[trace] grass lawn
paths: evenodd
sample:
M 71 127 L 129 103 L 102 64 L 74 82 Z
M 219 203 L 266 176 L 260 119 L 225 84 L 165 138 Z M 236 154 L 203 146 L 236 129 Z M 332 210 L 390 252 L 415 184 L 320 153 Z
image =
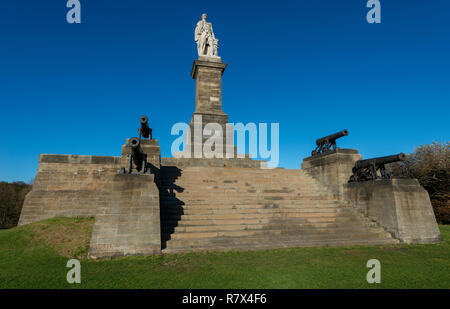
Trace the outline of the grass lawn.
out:
M 0 230 L 0 288 L 192 288 L 269 289 L 302 288 L 450 288 L 450 226 L 440 226 L 443 239 L 443 244 L 431 245 L 364 246 L 342 247 L 298 248 L 276 250 L 197 253 L 116 258 L 93 261 L 86 258 L 93 223 L 93 219 L 53 219 L 6 230 Z M 74 256 L 81 260 L 81 284 L 68 284 L 66 280 L 67 269 L 66 262 Z M 369 259 L 378 259 L 381 263 L 381 284 L 368 284 L 366 280 L 366 264 Z

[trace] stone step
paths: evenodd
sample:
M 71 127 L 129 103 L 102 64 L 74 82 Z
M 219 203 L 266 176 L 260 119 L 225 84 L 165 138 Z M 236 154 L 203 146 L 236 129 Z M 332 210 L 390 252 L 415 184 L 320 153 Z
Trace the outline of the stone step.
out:
M 175 179 L 180 182 L 186 182 L 187 180 L 199 182 L 224 183 L 249 183 L 273 181 L 280 181 L 283 183 L 289 183 L 293 180 L 297 180 L 301 183 L 314 185 L 318 185 L 319 183 L 311 180 L 313 179 L 307 176 L 301 175 L 292 176 L 279 174 L 267 174 L 267 170 L 264 174 L 231 174 L 227 175 L 223 174 L 218 174 L 205 172 L 204 174 L 196 173 L 182 173 L 179 177 L 165 178 L 169 180 Z
M 187 246 L 172 247 L 163 249 L 162 252 L 168 254 L 181 253 L 194 251 L 245 251 L 258 250 L 275 249 L 299 247 L 306 247 L 329 246 L 335 247 L 361 245 L 389 245 L 398 244 L 400 241 L 393 239 L 382 239 L 360 240 L 344 240 L 340 239 L 320 241 L 299 241 L 267 242 L 259 239 L 250 245 L 248 244 L 232 244 L 234 245 L 216 243 L 218 244 L 191 247 Z
M 272 234 L 266 233 L 268 234 L 257 234 L 235 237 L 220 236 L 197 238 L 183 238 L 171 239 L 167 241 L 167 248 L 188 247 L 197 247 L 223 245 L 229 246 L 242 245 L 246 245 L 251 246 L 260 243 L 274 243 L 293 242 L 299 244 L 313 242 L 331 243 L 335 241 L 339 241 L 343 242 L 348 241 L 360 241 L 362 242 L 372 240 L 392 240 L 391 237 L 382 233 L 346 234 L 338 235 L 334 234 L 300 235 L 283 235 L 274 233 Z
M 322 230 L 333 230 L 333 232 L 342 232 L 350 229 L 352 230 L 364 228 L 370 228 L 371 231 L 383 232 L 383 229 L 375 225 L 364 224 L 360 222 L 356 223 L 345 224 L 329 223 L 304 224 L 300 223 L 291 224 L 285 227 L 286 230 L 294 230 L 304 234 L 312 234 Z M 271 229 L 276 227 L 276 225 L 264 224 L 231 224 L 229 225 L 189 226 L 176 226 L 173 230 L 177 233 L 204 232 L 234 231 Z
M 326 197 L 330 196 L 320 191 L 298 191 L 287 193 L 268 193 L 253 191 L 252 190 L 246 191 L 229 190 L 225 191 L 206 190 L 204 191 L 191 191 L 179 192 L 175 193 L 177 197 L 182 198 L 190 199 L 197 198 L 203 198 L 207 197 L 212 198 L 219 199 L 223 197 L 229 197 L 235 199 L 243 198 L 256 199 L 269 199 L 274 197 L 278 197 L 281 199 L 286 199 L 302 197 Z M 172 195 L 172 192 L 167 192 L 168 196 Z
M 248 224 L 267 224 L 273 222 L 274 218 L 264 218 L 242 219 L 235 219 L 201 220 L 175 220 L 171 218 L 165 218 L 162 221 L 166 224 L 170 222 L 178 226 L 197 226 L 218 225 L 241 224 L 247 225 Z M 288 222 L 297 223 L 326 223 L 324 222 L 332 223 L 336 222 L 336 217 L 314 217 L 309 219 L 301 218 L 290 218 Z
M 265 185 L 271 185 L 277 188 L 281 189 L 284 187 L 293 189 L 297 187 L 302 188 L 310 188 L 317 189 L 321 187 L 321 185 L 312 181 L 308 179 L 263 179 L 265 178 L 257 179 L 228 179 L 219 179 L 215 180 L 206 178 L 188 177 L 182 179 L 178 179 L 174 181 L 170 181 L 162 183 L 165 187 L 169 187 L 173 184 L 189 186 L 190 184 L 194 183 L 201 186 L 217 186 L 225 188 L 235 186 L 243 188 L 259 187 Z
M 180 172 L 172 168 L 173 178 L 163 179 L 160 189 L 162 238 L 167 240 L 165 252 L 178 252 L 196 250 L 249 249 L 273 247 L 388 243 L 396 242 L 383 228 L 345 203 L 337 199 L 325 188 L 310 176 L 300 170 L 236 168 L 232 167 L 202 167 L 197 166 L 184 168 Z
M 185 227 L 200 228 L 206 227 L 206 228 L 214 226 L 219 230 L 223 227 L 225 228 L 229 225 L 241 225 L 245 227 L 255 225 L 257 226 L 274 224 L 274 218 L 269 218 L 241 219 L 235 220 L 237 219 L 205 220 L 174 220 L 165 216 L 161 216 L 161 226 L 165 228 L 169 228 L 172 233 L 175 226 L 181 230 Z M 289 218 L 289 221 L 286 221 L 285 224 L 299 226 L 303 226 L 324 227 L 333 225 L 334 226 L 348 226 L 346 225 L 354 226 L 358 225 L 368 227 L 379 227 L 378 223 L 366 218 L 362 218 L 358 220 L 354 218 L 318 217 L 305 219 L 303 218 Z
M 200 194 L 188 196 L 177 194 L 173 196 L 162 194 L 161 193 L 160 197 L 163 202 L 168 199 L 176 199 L 181 201 L 185 203 L 212 203 L 210 202 L 219 203 L 226 203 L 233 202 L 245 204 L 259 202 L 282 201 L 326 201 L 336 201 L 335 197 L 324 195 L 302 195 L 280 196 L 262 196 L 254 195 L 238 196 L 230 195 L 233 193 L 230 193 L 226 195 L 204 194 Z
M 242 175 L 255 175 L 259 174 L 263 176 L 269 177 L 273 177 L 277 175 L 289 175 L 310 177 L 305 171 L 298 169 L 263 169 L 232 167 L 218 167 L 208 168 L 200 166 L 196 167 L 191 166 L 181 169 L 181 175 L 190 174 L 198 174 L 227 176 Z M 163 166 L 164 172 L 173 173 L 177 174 L 179 172 L 175 169 L 168 170 L 167 167 L 164 167 Z
M 239 213 L 217 214 L 198 214 L 170 215 L 170 214 L 165 217 L 169 218 L 178 219 L 185 221 L 210 220 L 218 220 L 241 219 L 261 219 L 296 218 L 306 218 L 329 217 L 336 217 L 338 213 L 334 212 L 287 212 L 264 213 Z
M 218 215 L 225 214 L 223 215 L 234 214 L 248 214 L 283 213 L 323 213 L 338 212 L 338 208 L 327 207 L 303 208 L 234 208 L 230 207 L 224 208 L 205 208 L 181 207 L 177 209 L 171 208 L 162 208 L 161 211 L 162 214 L 175 215 L 210 215 L 214 214 Z
M 333 229 L 314 229 L 308 233 L 300 229 L 293 228 L 291 229 L 282 229 L 284 228 L 272 229 L 265 228 L 263 229 L 241 230 L 234 230 L 230 231 L 226 230 L 205 232 L 187 232 L 177 233 L 170 235 L 170 240 L 178 240 L 185 239 L 194 240 L 206 238 L 231 237 L 243 237 L 245 238 L 259 235 L 270 236 L 292 236 L 298 239 L 304 239 L 313 240 L 317 238 L 322 238 L 331 236 L 335 237 L 338 232 L 342 235 L 347 235 L 347 237 L 353 237 L 353 235 L 363 235 L 372 237 L 372 235 L 376 235 L 376 237 L 385 238 L 390 237 L 390 234 L 381 229 L 377 231 L 370 230 L 370 234 L 366 231 L 361 230 L 361 228 L 343 228 L 339 230 Z
M 190 180 L 210 180 L 213 182 L 221 182 L 225 180 L 230 180 L 238 182 L 254 182 L 260 180 L 279 180 L 283 181 L 290 180 L 298 180 L 305 183 L 318 183 L 316 182 L 306 182 L 312 179 L 311 177 L 305 175 L 299 174 L 293 175 L 289 175 L 278 173 L 271 173 L 266 171 L 258 174 L 256 173 L 217 173 L 211 172 L 213 173 L 205 172 L 200 173 L 190 172 L 183 172 L 178 178 L 172 177 L 180 180 L 183 181 L 189 178 L 193 178 Z
M 248 193 L 269 194 L 281 194 L 304 193 L 310 193 L 321 192 L 324 190 L 319 187 L 306 186 L 286 187 L 278 187 L 275 185 L 266 184 L 246 186 L 244 185 L 235 185 L 209 184 L 190 184 L 188 185 L 176 183 L 171 185 L 163 186 L 159 187 L 163 190 L 169 191 L 172 189 L 178 188 L 177 193 L 214 192 L 227 193 L 230 191 L 246 194 Z M 269 190 L 264 187 L 267 187 L 270 186 L 274 189 Z M 196 187 L 192 186 L 195 185 Z
M 292 208 L 312 208 L 316 209 L 325 208 L 334 208 L 339 207 L 346 208 L 350 207 L 335 200 L 316 200 L 312 201 L 308 200 L 290 200 L 268 201 L 217 201 L 183 201 L 176 199 L 172 199 L 170 200 L 162 200 L 161 210 L 166 209 L 180 209 L 181 206 L 184 209 L 253 209 L 251 208 L 258 209 L 283 208 L 289 209 Z
M 266 185 L 270 185 L 276 188 L 283 189 L 283 187 L 292 189 L 297 188 L 305 188 L 320 189 L 321 185 L 310 180 L 300 179 L 285 179 L 287 178 L 279 179 L 244 179 L 240 178 L 239 180 L 235 179 L 231 179 L 229 180 L 225 179 L 213 180 L 214 179 L 199 178 L 191 176 L 181 179 L 175 179 L 177 180 L 170 179 L 162 180 L 161 185 L 165 188 L 170 188 L 174 184 L 178 185 L 182 187 L 188 187 L 192 184 L 196 184 L 198 186 L 215 186 L 225 188 L 232 187 L 251 188 L 260 187 Z
M 289 223 L 317 223 L 330 222 L 335 223 L 335 222 L 347 224 L 353 222 L 359 222 L 366 225 L 370 223 L 370 226 L 378 226 L 377 222 L 366 217 L 359 217 L 355 215 L 344 216 L 340 215 L 336 215 L 328 216 L 330 215 L 314 216 L 300 217 L 294 216 L 290 217 L 280 216 L 276 217 L 272 216 L 252 216 L 252 218 L 240 218 L 242 219 L 220 217 L 219 219 L 215 218 L 210 218 L 207 213 L 203 219 L 188 217 L 182 218 L 182 215 L 166 213 L 161 213 L 161 222 L 170 226 L 180 226 L 184 225 L 188 226 L 209 225 L 222 225 L 233 224 L 233 219 L 240 224 L 252 224 L 269 223 L 275 220 L 288 220 Z

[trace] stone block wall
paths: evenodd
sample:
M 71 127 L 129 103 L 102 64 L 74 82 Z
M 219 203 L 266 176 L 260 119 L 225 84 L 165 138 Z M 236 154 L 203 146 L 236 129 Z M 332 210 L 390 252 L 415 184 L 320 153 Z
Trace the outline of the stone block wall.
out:
M 160 220 L 159 193 L 154 181 L 154 174 L 145 174 L 141 175 L 135 174 L 117 174 L 112 177 L 110 186 L 111 194 L 107 204 L 99 208 L 96 218 L 89 250 L 89 258 L 95 258 L 111 256 L 136 255 L 140 255 L 157 253 L 161 252 Z
M 352 173 L 352 169 L 357 161 L 362 159 L 362 156 L 358 154 L 358 151 L 354 149 L 344 149 L 338 148 L 331 152 L 309 157 L 304 159 L 301 168 L 333 192 L 338 197 L 343 198 L 344 194 L 344 186 L 348 181 Z
M 161 251 L 159 193 L 155 180 L 155 174 L 119 174 L 122 158 L 118 157 L 85 156 L 67 155 L 44 155 L 39 156 L 39 165 L 32 191 L 26 197 L 19 222 L 20 225 L 56 217 L 95 217 L 95 223 L 89 253 L 90 258 L 110 256 L 129 255 L 157 253 Z
M 39 166 L 32 190 L 26 197 L 24 203 L 19 222 L 20 225 L 56 217 L 94 217 L 98 212 L 98 208 L 106 204 L 109 200 L 108 196 L 109 192 L 107 188 L 112 176 L 118 172 L 120 168 L 120 157 L 87 156 L 67 155 L 55 155 L 43 154 L 39 156 Z
M 439 230 L 427 191 L 422 187 L 416 179 L 380 179 L 373 181 L 359 182 L 349 183 L 344 186 L 345 194 L 345 198 L 366 215 L 375 220 L 395 237 L 405 243 L 433 243 L 440 242 L 441 238 Z

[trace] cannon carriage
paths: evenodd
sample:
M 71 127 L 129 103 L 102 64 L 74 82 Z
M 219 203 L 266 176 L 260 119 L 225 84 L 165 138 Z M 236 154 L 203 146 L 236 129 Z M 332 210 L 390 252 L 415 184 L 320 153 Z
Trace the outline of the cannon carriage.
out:
M 385 165 L 396 162 L 403 161 L 407 158 L 404 153 L 398 153 L 400 154 L 388 156 L 373 158 L 372 159 L 360 160 L 356 162 L 352 170 L 353 174 L 350 178 L 348 182 L 359 182 L 371 180 L 375 180 L 379 178 L 384 179 L 391 179 L 393 176 L 393 174 L 387 171 Z
M 328 136 L 317 139 L 316 142 L 317 147 L 312 151 L 311 155 L 313 156 L 329 152 L 335 149 L 336 149 L 336 140 L 340 138 L 348 135 L 348 130 L 342 130 L 342 131 L 332 134 Z

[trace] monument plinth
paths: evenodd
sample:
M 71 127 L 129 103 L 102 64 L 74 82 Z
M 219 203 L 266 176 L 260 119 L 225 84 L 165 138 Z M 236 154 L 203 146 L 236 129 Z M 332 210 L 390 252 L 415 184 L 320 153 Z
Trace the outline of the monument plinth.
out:
M 214 58 L 207 60 L 196 60 L 194 61 L 191 73 L 192 78 L 196 80 L 195 107 L 195 111 L 193 115 L 202 115 L 205 121 L 202 122 L 216 122 L 220 124 L 226 124 L 228 121 L 228 116 L 222 109 L 222 76 L 227 64 L 221 62 L 213 62 Z
M 337 148 L 329 152 L 308 157 L 304 159 L 301 165 L 302 170 L 304 170 L 310 175 L 319 181 L 329 189 L 337 196 L 342 198 L 344 194 L 344 186 L 348 181 L 349 178 L 352 174 L 352 169 L 356 161 L 363 159 L 356 149 L 349 149 Z
M 344 185 L 345 198 L 365 215 L 377 222 L 395 237 L 404 243 L 437 243 L 441 242 L 441 235 L 435 217 L 428 193 L 419 183 L 416 179 L 397 179 L 382 179 L 360 182 L 353 182 Z
M 222 109 L 222 76 L 227 64 L 221 62 L 220 58 L 206 57 L 199 56 L 199 60 L 194 61 L 191 73 L 192 78 L 196 80 L 195 109 L 190 122 L 191 132 L 199 132 L 198 130 L 194 130 L 194 125 L 195 121 L 199 122 L 201 118 L 201 130 L 202 136 L 195 141 L 194 134 L 192 134 L 191 144 L 193 145 L 201 141 L 201 145 L 209 138 L 215 134 L 213 130 L 210 134 L 203 134 L 204 126 L 210 123 L 216 123 L 220 125 L 222 129 L 222 134 L 221 139 L 225 146 L 225 141 L 223 138 L 225 130 L 225 126 L 228 121 L 228 116 Z

